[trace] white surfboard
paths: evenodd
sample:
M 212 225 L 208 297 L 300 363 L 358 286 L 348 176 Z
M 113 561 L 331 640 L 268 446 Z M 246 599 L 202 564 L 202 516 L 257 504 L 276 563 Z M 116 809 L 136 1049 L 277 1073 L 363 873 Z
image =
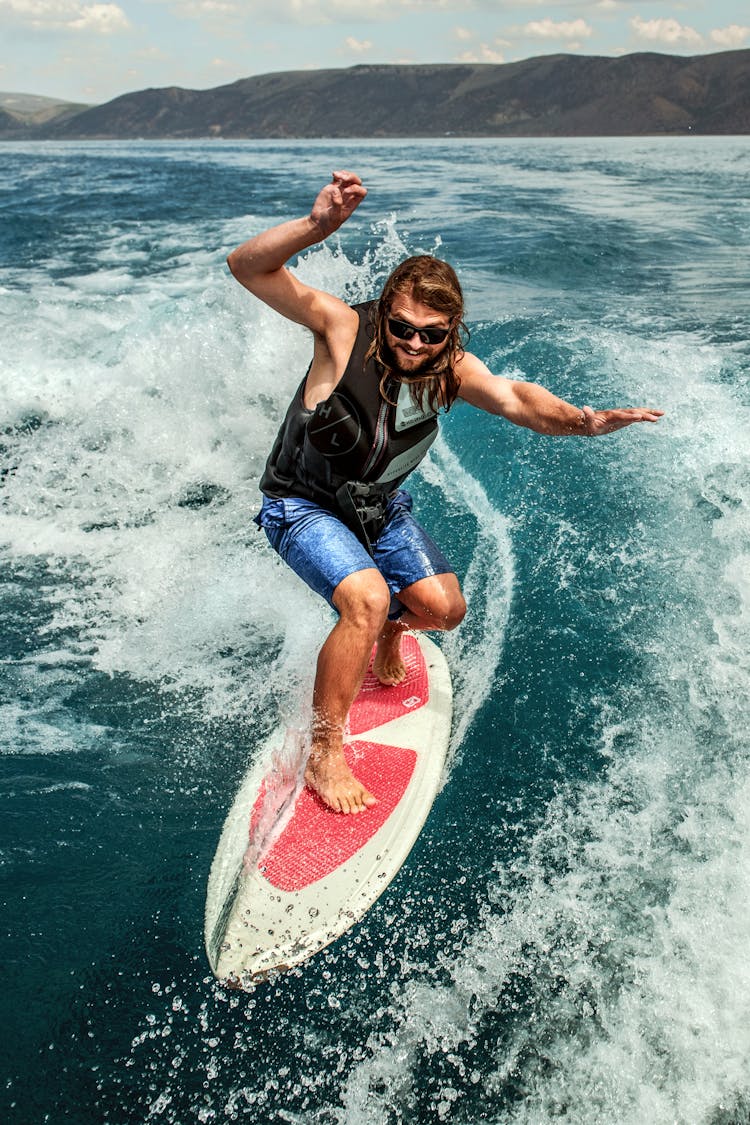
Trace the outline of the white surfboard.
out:
M 245 777 L 226 820 L 209 877 L 205 924 L 206 949 L 214 975 L 238 987 L 245 986 L 273 971 L 296 966 L 337 938 L 362 917 L 402 866 L 420 832 L 441 784 L 450 731 L 452 699 L 449 671 L 440 649 L 425 637 L 406 634 L 401 644 L 408 675 L 402 684 L 386 688 L 369 672 L 349 715 L 345 754 L 358 779 L 379 799 L 377 805 L 358 815 L 344 815 L 332 811 L 297 778 L 271 761 L 280 761 L 285 732 L 276 732 L 260 755 L 261 763 Z

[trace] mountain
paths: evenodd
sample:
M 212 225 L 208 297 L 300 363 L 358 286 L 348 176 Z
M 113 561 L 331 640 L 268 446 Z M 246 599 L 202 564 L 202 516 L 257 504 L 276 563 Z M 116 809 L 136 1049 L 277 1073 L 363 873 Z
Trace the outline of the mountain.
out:
M 87 105 L 31 94 L 0 92 L 0 138 L 7 138 L 11 136 L 27 136 L 29 131 L 55 120 L 59 121 L 89 108 Z
M 105 104 L 29 127 L 28 136 L 59 139 L 156 138 L 253 138 L 459 136 L 559 136 L 750 133 L 750 49 L 690 57 L 640 53 L 615 58 L 558 54 L 506 64 L 361 65 L 346 69 L 284 72 L 247 78 L 222 87 L 201 91 L 178 88 L 150 89 L 121 96 Z

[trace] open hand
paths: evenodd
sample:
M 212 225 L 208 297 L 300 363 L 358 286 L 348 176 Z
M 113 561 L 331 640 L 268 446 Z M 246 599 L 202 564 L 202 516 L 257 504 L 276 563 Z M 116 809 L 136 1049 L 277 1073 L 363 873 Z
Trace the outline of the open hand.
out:
M 639 408 L 630 408 L 595 411 L 589 406 L 583 406 L 585 431 L 588 436 L 597 436 L 610 433 L 638 422 L 657 422 L 665 412 L 661 410 L 651 410 Z
M 324 187 L 319 193 L 311 210 L 310 217 L 319 226 L 323 239 L 340 227 L 351 215 L 367 194 L 361 180 L 356 174 L 346 171 L 334 171 L 332 175 L 332 182 Z

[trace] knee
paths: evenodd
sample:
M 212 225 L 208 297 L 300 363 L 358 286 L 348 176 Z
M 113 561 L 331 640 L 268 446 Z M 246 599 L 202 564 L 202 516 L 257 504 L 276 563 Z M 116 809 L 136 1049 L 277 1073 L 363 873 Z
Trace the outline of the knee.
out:
M 459 590 L 455 595 L 448 599 L 444 608 L 443 618 L 444 622 L 443 629 L 449 631 L 456 628 L 463 621 L 467 611 L 467 606 L 464 598 Z
M 403 590 L 398 595 L 407 608 L 418 621 L 417 628 L 448 631 L 457 627 L 463 620 L 467 610 L 466 603 L 456 576 L 453 573 L 426 578 Z
M 385 582 L 377 572 L 366 571 L 357 573 L 344 580 L 334 594 L 333 601 L 342 619 L 374 635 L 380 632 L 386 620 L 390 607 L 391 597 L 390 592 Z
M 432 597 L 424 608 L 426 616 L 434 622 L 433 628 L 443 631 L 450 631 L 460 625 L 466 615 L 467 607 L 461 591 L 457 590 L 437 590 L 432 592 Z

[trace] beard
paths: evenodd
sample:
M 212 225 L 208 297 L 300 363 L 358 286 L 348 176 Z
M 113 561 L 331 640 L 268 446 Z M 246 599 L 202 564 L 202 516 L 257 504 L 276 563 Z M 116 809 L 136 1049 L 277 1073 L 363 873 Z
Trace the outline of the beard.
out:
M 430 352 L 420 355 L 412 356 L 401 347 L 393 348 L 386 346 L 386 361 L 393 373 L 401 377 L 402 381 L 418 380 L 428 378 L 433 375 L 434 357 Z

